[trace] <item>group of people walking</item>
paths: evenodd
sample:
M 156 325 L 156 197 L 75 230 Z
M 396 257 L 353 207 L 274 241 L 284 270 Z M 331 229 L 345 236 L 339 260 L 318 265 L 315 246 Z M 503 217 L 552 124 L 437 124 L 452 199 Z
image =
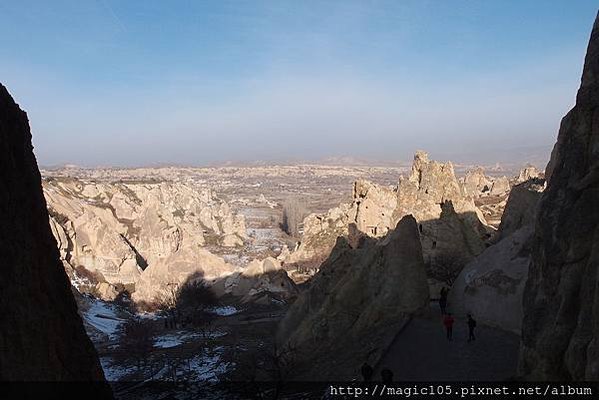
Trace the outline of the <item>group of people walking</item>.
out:
M 453 314 L 447 311 L 449 289 L 443 287 L 440 292 L 440 296 L 438 300 L 442 316 L 442 323 L 445 328 L 447 340 L 452 342 L 453 338 L 453 328 L 455 321 Z M 475 330 L 477 324 L 475 319 L 473 317 L 470 313 L 467 314 L 468 338 L 468 342 L 476 341 Z M 374 370 L 366 361 L 362 366 L 360 371 L 364 382 L 369 382 L 373 380 Z M 383 383 L 391 383 L 393 380 L 393 373 L 390 369 L 386 368 L 381 371 L 381 379 Z
M 364 382 L 368 382 L 372 381 L 374 373 L 374 368 L 365 361 L 361 368 L 361 374 Z M 386 384 L 393 383 L 393 373 L 389 368 L 385 368 L 381 370 L 381 381 Z
M 443 318 L 443 324 L 445 328 L 446 332 L 446 336 L 448 341 L 453 341 L 453 326 L 455 322 L 453 315 L 449 312 L 447 312 L 447 301 L 449 290 L 445 287 L 443 287 L 440 292 L 439 304 Z M 467 316 L 467 322 L 469 334 L 468 338 L 468 342 L 476 341 L 475 331 L 476 325 L 476 321 L 470 313 Z

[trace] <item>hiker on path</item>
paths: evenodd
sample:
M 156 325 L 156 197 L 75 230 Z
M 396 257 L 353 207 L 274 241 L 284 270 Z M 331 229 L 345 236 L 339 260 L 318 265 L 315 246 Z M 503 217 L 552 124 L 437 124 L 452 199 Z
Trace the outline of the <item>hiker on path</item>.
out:
M 452 342 L 453 333 L 453 329 L 454 319 L 451 313 L 449 313 L 444 317 L 443 322 L 444 327 L 445 325 L 447 339 Z
M 445 287 L 443 287 L 440 292 L 439 304 L 441 311 L 442 315 L 446 315 L 447 299 L 449 290 Z
M 476 340 L 475 333 L 474 335 L 474 330 L 476 326 L 476 320 L 474 320 L 471 314 L 468 314 L 467 317 L 467 321 L 469 332 L 468 342 L 470 342 Z
M 364 382 L 370 382 L 372 379 L 374 372 L 373 368 L 366 362 L 365 361 L 361 368 L 361 372 L 363 379 Z
M 382 381 L 384 384 L 391 384 L 393 381 L 393 373 L 390 369 L 386 368 L 381 371 L 381 375 Z

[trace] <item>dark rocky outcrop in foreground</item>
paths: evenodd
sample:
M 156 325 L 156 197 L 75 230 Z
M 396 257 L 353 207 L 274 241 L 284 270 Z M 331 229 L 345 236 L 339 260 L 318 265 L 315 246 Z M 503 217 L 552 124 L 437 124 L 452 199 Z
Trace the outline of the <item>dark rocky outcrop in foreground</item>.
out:
M 19 108 L 4 86 L 0 85 L 0 224 L 2 230 L 0 244 L 0 381 L 104 381 L 104 376 L 93 345 L 85 333 L 69 283 L 58 254 L 57 245 L 50 229 L 45 201 L 42 193 L 41 180 L 33 150 L 29 125 L 26 113 Z M 88 391 L 96 397 L 107 389 L 107 385 L 94 385 Z M 105 393 L 110 398 L 110 390 Z
M 338 379 L 352 379 L 362 362 L 367 361 L 374 365 L 399 331 L 413 314 L 425 308 L 429 303 L 428 288 L 418 228 L 415 219 L 410 215 L 401 219 L 396 228 L 378 240 L 362 237 L 362 243 L 354 249 L 345 238 L 340 237 L 335 247 L 312 281 L 309 289 L 302 293 L 290 309 L 280 326 L 278 338 L 282 351 L 293 351 L 297 364 L 294 372 L 295 378 L 315 380 Z
M 599 161 L 599 16 L 594 25 L 586 55 L 581 86 L 578 92 L 575 106 L 562 120 L 558 138 L 547 171 L 548 185 L 540 201 L 536 221 L 530 269 L 523 300 L 524 313 L 519 371 L 525 378 L 538 380 L 549 379 L 599 380 Z

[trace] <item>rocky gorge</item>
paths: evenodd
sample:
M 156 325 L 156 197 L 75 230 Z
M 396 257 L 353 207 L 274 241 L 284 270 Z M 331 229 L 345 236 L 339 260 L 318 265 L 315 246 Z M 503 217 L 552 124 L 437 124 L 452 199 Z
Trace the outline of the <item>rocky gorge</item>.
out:
M 410 163 L 391 167 L 310 165 L 235 167 L 87 168 L 67 167 L 38 171 L 27 117 L 2 85 L 0 91 L 0 217 L 6 233 L 0 237 L 0 334 L 0 379 L 7 381 L 76 381 L 96 383 L 85 390 L 109 399 L 113 394 L 104 379 L 112 380 L 112 390 L 125 398 L 133 386 L 148 389 L 152 381 L 190 382 L 268 382 L 356 380 L 360 363 L 370 363 L 376 372 L 393 367 L 402 379 L 464 380 L 474 371 L 480 380 L 599 381 L 598 209 L 599 199 L 599 15 L 592 30 L 575 106 L 563 119 L 551 159 L 544 172 L 529 164 L 510 171 L 436 161 L 424 151 L 416 151 Z M 455 316 L 457 340 L 443 326 L 450 311 Z M 213 399 L 230 393 L 210 388 Z M 482 335 L 472 344 L 474 326 Z M 440 302 L 448 289 L 447 307 Z M 467 315 L 477 318 L 473 327 Z

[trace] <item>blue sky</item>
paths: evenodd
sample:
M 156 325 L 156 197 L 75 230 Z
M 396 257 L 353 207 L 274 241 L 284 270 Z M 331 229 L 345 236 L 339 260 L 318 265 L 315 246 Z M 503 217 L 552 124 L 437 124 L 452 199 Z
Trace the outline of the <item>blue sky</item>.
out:
M 585 0 L 567 1 L 488 0 L 472 1 L 146 1 L 0 1 L 0 78 L 30 117 L 39 164 L 77 163 L 83 165 L 147 165 L 159 163 L 205 164 L 228 161 L 315 159 L 331 156 L 348 156 L 385 160 L 406 160 L 420 147 L 441 158 L 467 154 L 489 154 L 491 163 L 497 151 L 526 147 L 549 147 L 554 143 L 560 119 L 573 104 L 589 35 L 599 3 Z

